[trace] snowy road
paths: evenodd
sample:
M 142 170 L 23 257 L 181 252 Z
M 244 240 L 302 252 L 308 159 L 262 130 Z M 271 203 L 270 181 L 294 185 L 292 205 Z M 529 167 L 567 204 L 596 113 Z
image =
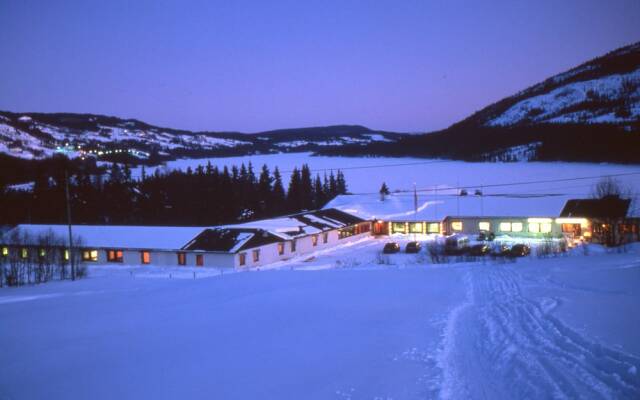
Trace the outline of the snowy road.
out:
M 640 399 L 640 347 L 637 332 L 640 322 L 640 253 L 576 255 L 547 259 L 528 258 L 511 263 L 426 264 L 426 257 L 397 253 L 381 264 L 378 242 L 364 241 L 278 270 L 202 275 L 194 280 L 192 271 L 181 273 L 139 268 L 135 274 L 122 269 L 97 268 L 88 280 L 0 290 L 0 399 L 125 399 L 144 398 L 167 399 L 363 399 Z
M 488 268 L 469 269 L 466 281 L 468 301 L 454 311 L 452 337 L 447 339 L 445 351 L 447 359 L 443 366 L 445 378 L 441 398 L 508 399 L 541 398 L 574 399 L 578 398 L 599 399 L 640 398 L 640 377 L 637 372 L 640 359 L 596 344 L 583 337 L 554 317 L 551 312 L 556 304 L 552 299 L 532 300 L 525 297 L 520 287 L 522 277 L 515 266 L 492 266 Z

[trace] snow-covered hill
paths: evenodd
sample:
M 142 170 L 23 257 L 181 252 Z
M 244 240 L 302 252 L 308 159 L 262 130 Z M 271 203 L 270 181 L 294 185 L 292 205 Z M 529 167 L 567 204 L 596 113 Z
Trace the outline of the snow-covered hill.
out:
M 125 154 L 141 158 L 147 158 L 154 154 L 164 158 L 230 155 L 300 151 L 312 151 L 316 149 L 348 144 L 364 146 L 373 142 L 394 142 L 401 134 L 375 131 L 359 126 L 336 126 L 280 130 L 250 134 L 234 132 L 196 132 L 158 127 L 135 120 L 87 114 L 52 114 L 0 112 L 0 153 L 23 159 L 40 159 L 49 157 L 58 152 L 74 156 L 91 156 L 103 158 L 115 157 Z
M 614 124 L 627 125 L 640 121 L 640 42 L 618 49 L 563 73 L 559 74 L 484 109 L 461 122 L 459 125 L 472 124 L 486 127 L 546 124 Z

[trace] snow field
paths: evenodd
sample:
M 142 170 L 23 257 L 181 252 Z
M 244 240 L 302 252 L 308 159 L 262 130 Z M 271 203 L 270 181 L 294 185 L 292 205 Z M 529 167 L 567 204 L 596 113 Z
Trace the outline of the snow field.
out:
M 160 398 L 374 399 L 475 398 L 509 399 L 518 398 L 637 398 L 640 394 L 640 350 L 633 327 L 640 326 L 640 316 L 635 310 L 640 299 L 640 247 L 632 246 L 625 252 L 608 252 L 596 246 L 547 259 L 528 257 L 509 263 L 489 262 L 432 265 L 417 255 L 393 254 L 385 265 L 377 262 L 384 241 L 366 239 L 265 270 L 231 273 L 195 268 L 171 268 L 92 266 L 88 280 L 0 290 L 0 361 L 0 398 Z

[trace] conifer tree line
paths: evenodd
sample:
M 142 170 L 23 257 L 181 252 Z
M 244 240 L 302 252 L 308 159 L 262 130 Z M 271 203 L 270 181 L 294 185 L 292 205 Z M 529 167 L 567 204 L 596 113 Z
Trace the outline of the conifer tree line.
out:
M 337 195 L 347 193 L 347 183 L 341 171 L 313 175 L 307 164 L 293 170 L 289 180 L 285 183 L 279 169 L 270 170 L 265 164 L 257 172 L 251 163 L 230 167 L 219 168 L 209 163 L 194 168 L 188 168 L 184 171 L 161 172 L 157 169 L 151 174 L 147 174 L 143 166 L 140 176 L 134 178 L 128 165 L 113 164 L 107 172 L 88 172 L 80 167 L 72 171 L 70 181 L 72 219 L 75 224 L 176 225 L 216 225 L 275 216 L 321 208 Z M 64 185 L 64 171 L 41 171 L 37 175 L 32 193 L 0 189 L 0 218 L 7 223 L 66 223 Z

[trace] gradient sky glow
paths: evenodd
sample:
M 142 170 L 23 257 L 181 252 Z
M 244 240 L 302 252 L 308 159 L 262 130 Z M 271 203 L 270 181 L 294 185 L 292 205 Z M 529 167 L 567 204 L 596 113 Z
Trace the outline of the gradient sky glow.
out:
M 417 132 L 443 128 L 490 103 L 587 60 L 640 39 L 640 0 L 482 1 L 352 1 L 348 0 L 300 1 L 224 1 L 116 0 L 96 1 L 0 0 L 0 109 L 12 111 L 67 112 L 89 112 L 138 119 L 157 125 L 196 130 L 226 130 L 251 132 L 271 129 L 336 124 L 361 124 L 376 129 Z

